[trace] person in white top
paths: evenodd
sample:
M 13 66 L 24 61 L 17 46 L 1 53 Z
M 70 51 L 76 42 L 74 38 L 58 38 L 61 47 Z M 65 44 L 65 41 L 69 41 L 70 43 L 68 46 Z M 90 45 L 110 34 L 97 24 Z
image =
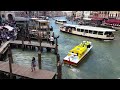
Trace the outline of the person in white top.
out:
M 51 44 L 54 45 L 54 37 L 52 35 L 50 38 L 50 46 Z

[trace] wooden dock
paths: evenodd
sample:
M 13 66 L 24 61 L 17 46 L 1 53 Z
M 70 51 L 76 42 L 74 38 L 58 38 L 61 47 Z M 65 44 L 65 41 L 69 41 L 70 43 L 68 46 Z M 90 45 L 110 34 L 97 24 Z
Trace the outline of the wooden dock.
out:
M 0 54 L 3 54 L 7 51 L 10 41 L 8 41 L 4 43 L 0 48 Z
M 30 41 L 24 41 L 24 45 L 28 46 L 32 46 L 39 47 L 40 46 L 39 42 L 31 41 L 31 43 L 28 42 Z M 55 45 L 50 45 L 50 43 L 44 42 L 42 42 L 41 45 L 41 47 L 46 48 L 48 48 L 55 49 Z M 15 41 L 10 41 L 10 44 L 14 44 L 15 46 L 15 44 L 22 45 L 22 41 L 18 40 L 13 40 Z
M 37 71 L 31 72 L 31 68 L 24 67 L 17 64 L 12 63 L 12 73 L 13 75 L 22 77 L 30 79 L 54 79 L 56 74 L 55 73 L 55 72 L 45 70 L 37 69 L 35 70 Z M 0 71 L 2 72 L 9 73 L 10 72 L 9 67 L 9 62 L 6 62 L 0 61 Z

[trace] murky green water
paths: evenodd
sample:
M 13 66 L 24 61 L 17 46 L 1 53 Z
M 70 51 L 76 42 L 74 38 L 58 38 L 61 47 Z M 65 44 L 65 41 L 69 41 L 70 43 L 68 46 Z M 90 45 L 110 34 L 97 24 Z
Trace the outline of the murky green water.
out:
M 62 74 L 63 74 L 62 78 L 65 79 L 113 79 L 120 78 L 120 31 L 117 31 L 115 34 L 115 40 L 111 41 L 104 41 L 96 39 L 73 35 L 64 33 L 59 31 L 59 27 L 60 25 L 55 24 L 53 19 L 50 23 L 52 25 L 55 33 L 55 35 L 60 35 L 59 40 L 58 38 L 59 47 L 59 51 L 61 62 L 66 55 L 67 55 L 68 51 L 74 47 L 74 46 L 79 44 L 80 43 L 84 40 L 88 40 L 92 42 L 94 46 L 93 47 L 92 49 L 82 62 L 80 64 L 78 67 L 69 67 L 66 65 L 65 64 L 62 68 Z M 26 66 L 26 67 L 30 67 L 31 59 L 33 56 L 37 58 L 37 51 L 33 51 L 29 50 L 24 51 L 17 49 L 13 49 L 13 56 L 15 63 Z M 57 72 L 56 71 L 56 57 L 53 52 L 51 53 L 46 53 L 46 52 L 45 48 L 44 51 L 42 54 L 42 68 L 45 69 L 53 71 Z M 68 21 L 68 23 L 72 23 L 72 22 Z M 73 22 L 73 24 L 75 24 L 75 22 Z

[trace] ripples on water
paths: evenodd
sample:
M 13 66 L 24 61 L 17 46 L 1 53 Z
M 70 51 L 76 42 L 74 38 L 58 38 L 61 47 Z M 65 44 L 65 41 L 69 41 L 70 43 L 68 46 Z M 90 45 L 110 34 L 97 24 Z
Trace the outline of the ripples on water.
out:
M 70 67 L 66 65 L 63 65 L 62 70 L 62 78 L 65 79 L 102 79 L 108 79 L 112 78 L 112 79 L 120 77 L 120 31 L 117 31 L 115 34 L 115 40 L 110 41 L 106 41 L 90 38 L 88 38 L 80 36 L 73 35 L 61 32 L 60 33 L 59 27 L 61 26 L 56 24 L 55 25 L 54 20 L 51 19 L 50 25 L 52 25 L 56 36 L 59 35 L 60 35 L 59 40 L 58 38 L 59 47 L 59 51 L 61 62 L 66 55 L 67 55 L 68 51 L 74 47 L 74 46 L 79 44 L 80 43 L 84 40 L 88 40 L 92 42 L 93 43 L 93 47 L 92 49 L 78 67 Z M 13 57 L 15 61 L 15 63 L 29 67 L 30 67 L 31 60 L 33 56 L 37 59 L 37 51 L 29 51 L 31 50 L 24 51 L 17 49 L 13 49 Z M 45 69 L 53 71 L 57 72 L 56 71 L 56 56 L 52 53 L 46 53 L 46 51 L 45 50 L 42 54 L 42 68 Z M 68 21 L 68 23 L 73 23 L 69 21 Z M 76 23 L 74 22 L 73 22 L 74 24 Z M 63 18 L 62 16 L 61 18 Z

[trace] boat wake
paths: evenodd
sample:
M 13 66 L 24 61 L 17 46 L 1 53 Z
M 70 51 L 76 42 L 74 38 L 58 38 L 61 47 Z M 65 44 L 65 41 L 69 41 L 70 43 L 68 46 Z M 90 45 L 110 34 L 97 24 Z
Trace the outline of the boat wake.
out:
M 71 69 L 70 70 L 77 73 L 81 71 L 71 66 L 70 67 Z
M 106 41 L 112 41 L 110 40 L 104 40 L 104 41 L 108 42 Z

